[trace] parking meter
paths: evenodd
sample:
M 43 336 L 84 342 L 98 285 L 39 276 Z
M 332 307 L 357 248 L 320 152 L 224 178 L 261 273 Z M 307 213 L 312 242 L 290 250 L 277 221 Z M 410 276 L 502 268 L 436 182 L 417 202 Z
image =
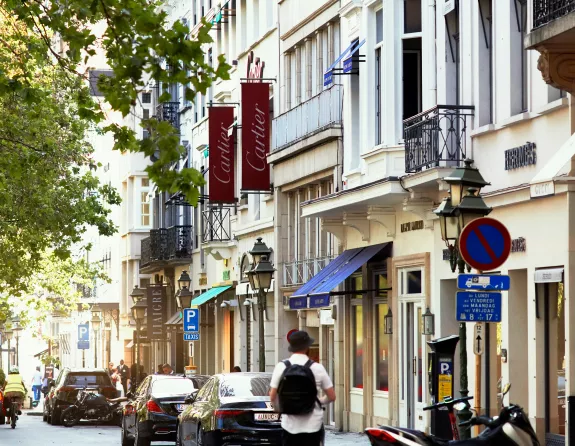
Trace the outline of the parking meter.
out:
M 454 356 L 456 347 L 459 340 L 459 336 L 454 335 L 445 337 L 426 342 L 431 350 L 428 354 L 429 389 L 431 397 L 431 403 L 434 404 L 441 402 L 446 398 L 453 398 L 454 394 L 454 378 L 453 374 L 454 368 Z M 433 410 L 431 413 L 431 433 L 441 438 L 448 439 L 452 439 L 452 434 L 448 411 L 440 410 Z

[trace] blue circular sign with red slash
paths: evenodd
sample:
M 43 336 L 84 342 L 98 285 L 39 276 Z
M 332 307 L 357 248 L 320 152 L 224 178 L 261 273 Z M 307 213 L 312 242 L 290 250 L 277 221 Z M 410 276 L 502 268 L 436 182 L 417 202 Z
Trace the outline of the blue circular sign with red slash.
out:
M 459 247 L 460 253 L 464 261 L 471 267 L 481 271 L 487 271 L 496 269 L 502 265 L 507 259 L 511 250 L 511 237 L 508 230 L 502 223 L 495 219 L 483 217 L 475 220 L 464 227 L 459 239 Z

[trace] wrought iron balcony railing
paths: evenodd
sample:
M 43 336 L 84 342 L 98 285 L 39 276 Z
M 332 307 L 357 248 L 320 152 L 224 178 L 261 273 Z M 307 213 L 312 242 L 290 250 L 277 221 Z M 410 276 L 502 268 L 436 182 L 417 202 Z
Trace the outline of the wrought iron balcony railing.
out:
M 289 262 L 282 263 L 283 279 L 283 285 L 288 286 L 302 285 L 308 281 L 317 274 L 331 262 L 336 256 L 332 254 L 327 255 Z
M 190 224 L 183 226 L 175 226 L 168 228 L 167 232 L 168 244 L 167 242 L 168 250 L 168 260 L 179 259 L 191 259 L 193 247 L 193 236 L 194 238 L 193 228 Z
M 150 230 L 150 236 L 141 240 L 141 254 L 140 267 L 145 267 L 150 265 L 154 262 L 163 261 L 167 258 L 167 231 L 164 227 L 160 229 L 154 229 Z
M 533 28 L 537 28 L 568 14 L 575 11 L 575 0 L 533 0 Z
M 231 241 L 231 235 L 230 208 L 224 208 L 214 207 L 206 210 L 202 211 L 203 217 L 203 227 L 204 229 L 202 237 L 203 244 L 216 241 Z
M 166 102 L 159 104 L 156 108 L 156 118 L 160 121 L 168 121 L 175 128 L 179 131 L 180 125 L 179 102 Z
M 405 172 L 412 173 L 435 167 L 456 167 L 461 165 L 467 154 L 467 129 L 471 119 L 474 115 L 474 106 L 467 106 L 438 105 L 404 121 L 405 161 Z
M 288 111 L 280 115 L 272 121 L 272 151 L 278 151 L 300 140 L 320 131 L 328 128 L 341 126 L 342 122 L 342 108 L 343 90 L 341 85 L 334 85 Z

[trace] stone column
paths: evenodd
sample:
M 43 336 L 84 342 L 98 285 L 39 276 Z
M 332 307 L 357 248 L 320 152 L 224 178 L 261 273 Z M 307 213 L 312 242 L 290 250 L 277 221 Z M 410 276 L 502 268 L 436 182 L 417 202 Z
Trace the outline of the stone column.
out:
M 283 112 L 290 110 L 292 106 L 291 100 L 292 90 L 292 81 L 291 77 L 292 69 L 292 52 L 285 52 L 284 57 L 284 93 Z
M 305 59 L 306 63 L 305 78 L 305 96 L 304 100 L 310 99 L 312 95 L 312 53 L 312 41 L 309 37 L 304 40 L 305 50 Z
M 316 56 L 317 64 L 316 68 L 317 72 L 316 79 L 316 93 L 322 92 L 323 86 L 323 72 L 327 67 L 324 62 L 323 43 L 323 30 L 318 30 L 316 33 Z
M 299 45 L 295 47 L 295 58 L 296 70 L 295 77 L 296 75 L 295 84 L 295 102 L 294 106 L 300 105 L 302 98 L 302 49 Z

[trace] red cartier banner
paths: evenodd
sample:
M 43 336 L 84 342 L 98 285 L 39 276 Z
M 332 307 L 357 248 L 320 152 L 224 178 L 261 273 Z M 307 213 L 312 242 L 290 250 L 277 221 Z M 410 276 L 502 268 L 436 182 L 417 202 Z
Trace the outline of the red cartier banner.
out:
M 270 149 L 270 118 L 269 95 L 269 84 L 261 82 L 247 82 L 241 84 L 242 88 L 242 182 L 241 189 L 252 191 L 270 191 L 270 171 L 267 159 Z
M 228 137 L 228 130 L 234 122 L 234 107 L 227 107 L 219 106 L 217 107 L 210 107 L 208 111 L 209 121 L 209 200 L 213 201 L 230 203 L 235 201 L 235 174 L 234 151 L 234 137 L 233 133 Z

